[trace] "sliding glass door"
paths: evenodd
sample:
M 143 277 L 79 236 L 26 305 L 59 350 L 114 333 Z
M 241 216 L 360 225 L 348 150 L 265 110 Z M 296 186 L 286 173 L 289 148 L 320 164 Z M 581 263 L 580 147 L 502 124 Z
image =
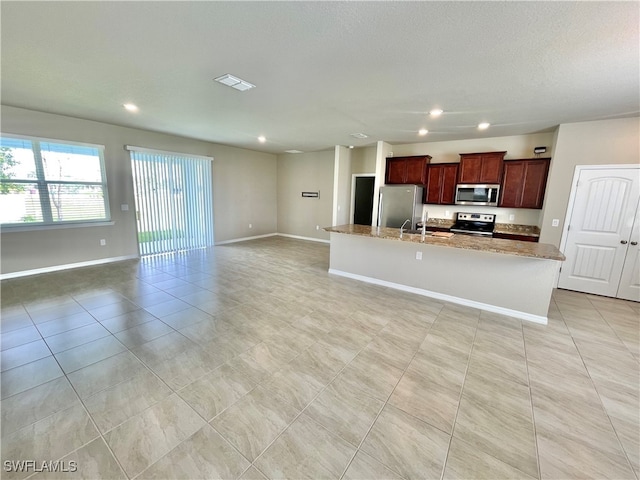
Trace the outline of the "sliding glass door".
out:
M 213 210 L 211 168 L 212 159 L 208 157 L 198 157 L 127 147 L 130 150 L 135 194 L 138 241 L 141 255 L 146 255 L 213 246 Z

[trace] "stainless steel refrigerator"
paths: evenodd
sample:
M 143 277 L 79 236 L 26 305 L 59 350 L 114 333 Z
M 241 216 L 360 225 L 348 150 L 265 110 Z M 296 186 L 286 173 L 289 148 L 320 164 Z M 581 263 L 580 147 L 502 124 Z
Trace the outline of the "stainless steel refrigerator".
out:
M 385 227 L 400 228 L 407 219 L 411 221 L 405 227 L 406 230 L 411 229 L 417 229 L 416 223 L 421 221 L 423 206 L 423 187 L 416 185 L 387 185 L 380 188 L 379 196 L 378 219 L 378 226 Z

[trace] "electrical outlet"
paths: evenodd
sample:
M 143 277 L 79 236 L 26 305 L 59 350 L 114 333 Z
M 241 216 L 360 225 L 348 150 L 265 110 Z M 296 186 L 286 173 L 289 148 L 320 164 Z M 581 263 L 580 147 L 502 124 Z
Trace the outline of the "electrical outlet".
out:
M 559 219 L 553 219 L 552 222 L 552 226 L 554 227 L 558 227 L 559 225 Z
M 448 218 L 450 217 L 450 212 L 449 210 L 445 210 L 445 217 Z
M 320 229 L 319 225 L 316 225 L 316 230 L 318 231 Z
M 416 252 L 416 260 L 422 260 L 422 253 L 423 252 L 420 251 Z
M 128 211 L 129 209 L 129 205 L 127 204 L 121 204 L 121 211 Z
M 100 246 L 106 246 L 106 239 L 100 239 Z
M 509 221 L 513 221 L 515 220 L 515 216 L 514 214 L 510 214 L 508 218 L 509 218 Z
M 249 225 L 249 229 L 252 229 L 252 225 L 251 222 Z

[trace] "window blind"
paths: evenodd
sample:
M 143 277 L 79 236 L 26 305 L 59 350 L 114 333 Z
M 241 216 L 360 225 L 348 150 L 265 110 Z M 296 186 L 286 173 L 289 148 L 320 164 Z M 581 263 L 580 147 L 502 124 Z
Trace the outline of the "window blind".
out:
M 214 244 L 213 222 L 212 170 L 211 165 L 212 158 L 157 151 L 127 146 L 131 156 L 134 185 L 139 246 L 141 255 L 146 255 L 199 248 L 210 246 Z

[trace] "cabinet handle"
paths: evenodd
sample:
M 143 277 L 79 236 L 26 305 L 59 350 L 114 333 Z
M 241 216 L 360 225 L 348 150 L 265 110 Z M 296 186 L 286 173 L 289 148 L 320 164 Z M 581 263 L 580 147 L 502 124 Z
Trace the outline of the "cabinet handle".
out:
M 620 243 L 624 245 L 628 243 L 626 240 L 621 240 Z
M 629 243 L 633 246 L 635 246 L 639 243 L 637 241 L 633 241 Z

